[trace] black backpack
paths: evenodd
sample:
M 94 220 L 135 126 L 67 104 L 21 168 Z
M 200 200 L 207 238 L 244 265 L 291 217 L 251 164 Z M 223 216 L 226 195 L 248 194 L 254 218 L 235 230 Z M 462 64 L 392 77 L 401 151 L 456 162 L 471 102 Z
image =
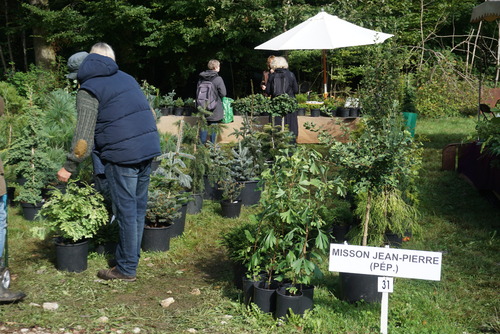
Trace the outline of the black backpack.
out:
M 204 80 L 199 83 L 197 90 L 196 99 L 196 106 L 200 106 L 209 111 L 215 110 L 217 103 L 217 99 L 218 95 L 215 86 L 212 81 L 208 80 Z
M 287 84 L 286 76 L 284 75 L 275 75 L 273 81 L 273 88 L 272 95 L 275 97 L 281 95 L 286 94 Z

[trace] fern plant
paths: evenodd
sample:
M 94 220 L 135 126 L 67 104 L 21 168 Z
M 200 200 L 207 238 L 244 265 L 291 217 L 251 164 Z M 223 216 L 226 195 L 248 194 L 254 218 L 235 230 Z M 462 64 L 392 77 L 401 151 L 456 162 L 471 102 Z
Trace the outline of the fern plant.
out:
M 68 183 L 64 193 L 59 189 L 55 188 L 50 197 L 43 205 L 40 214 L 44 219 L 44 225 L 45 233 L 51 233 L 56 235 L 69 242 L 76 242 L 85 239 L 91 238 L 96 234 L 100 227 L 106 224 L 108 220 L 108 212 L 105 206 L 103 196 L 88 184 L 84 183 L 79 183 L 75 180 L 70 180 Z

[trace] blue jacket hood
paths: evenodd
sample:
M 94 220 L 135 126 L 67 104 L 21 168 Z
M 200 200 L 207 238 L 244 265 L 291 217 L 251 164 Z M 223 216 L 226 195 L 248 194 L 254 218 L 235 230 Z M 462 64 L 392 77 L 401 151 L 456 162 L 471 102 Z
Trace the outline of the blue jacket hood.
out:
M 89 79 L 96 77 L 109 76 L 114 74 L 118 72 L 119 68 L 115 61 L 109 57 L 104 56 L 97 54 L 89 54 L 82 63 L 79 68 L 77 75 L 78 81 L 82 83 Z

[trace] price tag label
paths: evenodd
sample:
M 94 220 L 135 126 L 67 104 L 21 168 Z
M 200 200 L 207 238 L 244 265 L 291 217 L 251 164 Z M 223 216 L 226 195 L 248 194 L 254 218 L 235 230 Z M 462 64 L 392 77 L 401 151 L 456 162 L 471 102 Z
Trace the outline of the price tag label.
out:
M 378 292 L 382 292 L 391 293 L 393 292 L 393 277 L 378 277 Z

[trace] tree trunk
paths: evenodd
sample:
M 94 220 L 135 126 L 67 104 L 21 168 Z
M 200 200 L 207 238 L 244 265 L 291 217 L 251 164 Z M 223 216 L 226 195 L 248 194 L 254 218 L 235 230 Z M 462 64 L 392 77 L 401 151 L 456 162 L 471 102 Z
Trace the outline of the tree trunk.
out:
M 46 32 L 44 27 L 39 22 L 38 25 L 33 27 L 33 45 L 35 53 L 35 59 L 36 65 L 42 68 L 46 69 L 50 69 L 54 66 L 56 59 L 56 53 L 54 48 L 51 44 L 46 41 Z M 39 7 L 43 9 L 48 9 L 48 0 L 30 0 L 30 4 Z

